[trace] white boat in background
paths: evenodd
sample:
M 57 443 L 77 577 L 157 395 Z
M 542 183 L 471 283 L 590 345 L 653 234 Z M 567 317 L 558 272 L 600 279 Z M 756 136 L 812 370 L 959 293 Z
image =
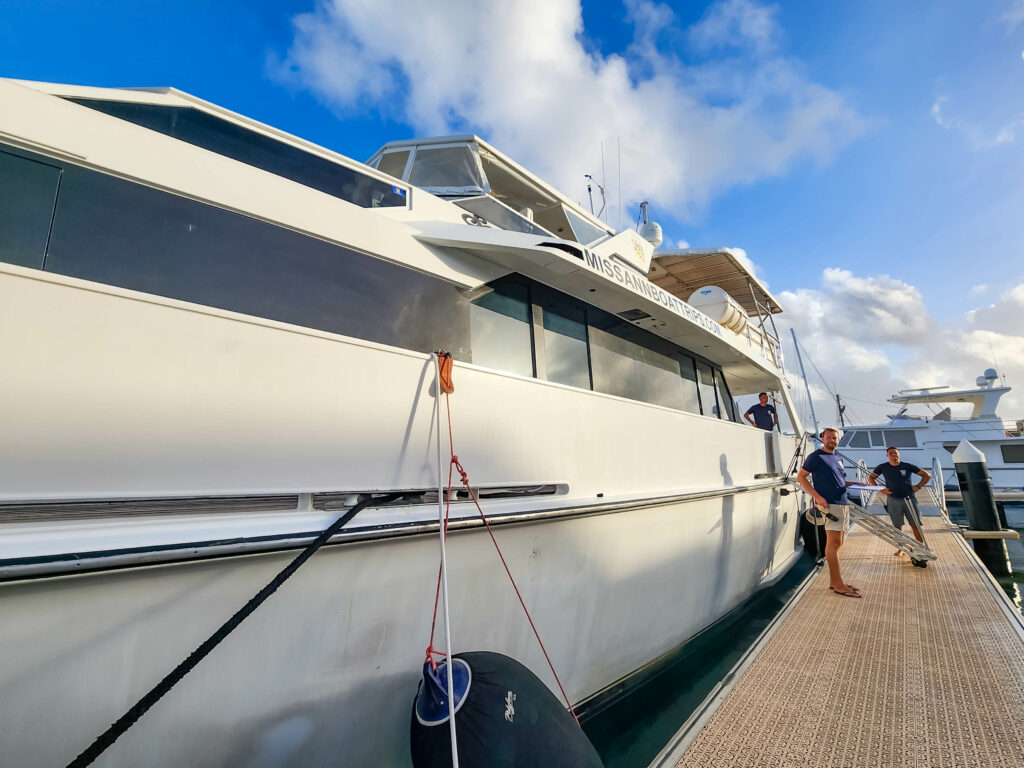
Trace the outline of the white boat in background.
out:
M 102 756 L 103 766 L 407 766 L 410 710 L 426 648 L 438 569 L 439 452 L 433 350 L 442 347 L 455 355 L 454 446 L 471 479 L 572 703 L 594 703 L 788 571 L 800 552 L 795 533 L 804 502 L 784 474 L 801 447 L 796 439 L 742 424 L 734 396 L 779 390 L 797 426 L 769 317 L 780 308 L 728 251 L 653 252 L 653 245 L 630 231 L 618 233 L 475 136 L 389 144 L 367 166 L 173 89 L 107 89 L 0 80 L 0 338 L 6 367 L 0 379 L 0 742 L 5 766 L 66 765 L 345 510 L 378 493 L 400 493 L 399 500 L 367 508 Z M 455 498 L 448 564 L 454 650 L 492 650 L 514 657 L 556 687 L 475 511 L 463 491 Z M 701 287 L 735 281 L 750 293 L 692 308 L 686 266 L 701 268 Z
M 997 383 L 999 378 L 995 369 L 988 369 L 976 381 L 976 388 L 955 390 L 943 386 L 903 391 L 887 401 L 901 407 L 885 424 L 846 426 L 838 449 L 855 462 L 863 461 L 869 470 L 886 461 L 885 450 L 889 445 L 899 448 L 902 460 L 930 470 L 934 458 L 943 469 L 943 484 L 953 489 L 959 488 L 951 455 L 961 441 L 968 440 L 984 454 L 994 490 L 1010 499 L 1024 488 L 1024 421 L 1002 419 L 997 413 L 998 401 L 1012 389 Z M 952 410 L 958 403 L 971 405 L 970 415 L 955 418 Z M 923 406 L 914 413 L 910 409 L 916 406 Z

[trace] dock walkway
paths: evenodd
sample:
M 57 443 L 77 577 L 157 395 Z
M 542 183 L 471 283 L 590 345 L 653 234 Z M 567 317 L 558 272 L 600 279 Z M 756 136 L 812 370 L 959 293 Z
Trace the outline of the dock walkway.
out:
M 827 570 L 822 569 L 764 644 L 742 676 L 695 737 L 683 736 L 654 765 L 682 768 L 748 767 L 823 768 L 947 768 L 1022 768 L 1024 764 L 1024 627 L 1008 602 L 998 597 L 994 583 L 941 518 L 925 517 L 926 537 L 939 559 L 926 569 L 913 568 L 905 558 L 896 558 L 890 545 L 855 526 L 840 552 L 844 579 L 862 589 L 863 599 L 841 597 L 829 590 Z

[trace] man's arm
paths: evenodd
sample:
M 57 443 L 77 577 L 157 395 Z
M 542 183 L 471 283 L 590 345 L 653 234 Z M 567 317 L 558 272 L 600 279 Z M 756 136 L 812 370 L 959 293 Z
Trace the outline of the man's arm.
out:
M 750 425 L 755 426 L 757 425 L 750 415 L 751 409 L 748 409 L 743 415 L 745 419 L 749 422 Z
M 931 478 L 931 474 L 924 469 L 918 468 L 916 474 L 921 475 L 921 481 L 916 485 L 912 487 L 915 492 L 925 485 L 929 482 Z
M 876 481 L 879 475 L 877 472 L 873 472 L 868 475 L 867 482 L 868 485 L 877 486 L 881 489 L 878 491 L 884 495 L 891 495 L 891 491 L 887 488 L 879 485 Z
M 798 482 L 801 486 L 815 501 L 817 505 L 822 507 L 827 508 L 828 504 L 823 497 L 814 490 L 808 479 L 810 474 L 808 470 L 801 468 L 797 477 Z
M 778 416 L 777 409 L 773 406 L 772 410 L 774 422 L 774 426 L 777 427 L 779 422 L 778 420 Z

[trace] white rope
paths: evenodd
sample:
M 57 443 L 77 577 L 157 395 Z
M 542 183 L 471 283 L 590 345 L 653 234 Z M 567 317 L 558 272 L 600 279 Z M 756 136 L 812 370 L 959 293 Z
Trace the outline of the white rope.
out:
M 440 359 L 436 352 L 433 356 L 435 364 L 435 384 L 436 390 L 435 419 L 437 434 L 438 498 L 441 568 L 442 599 L 445 629 L 448 703 L 453 768 L 459 768 L 455 720 L 455 707 L 453 677 L 452 640 L 450 626 L 447 577 L 444 508 L 444 485 L 442 465 L 441 438 L 442 427 L 441 414 L 441 403 L 442 393 L 440 381 Z

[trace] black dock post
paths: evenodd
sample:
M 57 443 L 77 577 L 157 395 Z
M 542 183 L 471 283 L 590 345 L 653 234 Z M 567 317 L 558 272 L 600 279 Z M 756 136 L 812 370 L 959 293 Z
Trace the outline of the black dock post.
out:
M 976 531 L 998 531 L 1002 530 L 984 454 L 968 441 L 961 441 L 952 455 L 970 528 Z M 993 575 L 1006 575 L 1010 573 L 1008 555 L 1005 542 L 999 539 L 973 539 L 975 551 Z

